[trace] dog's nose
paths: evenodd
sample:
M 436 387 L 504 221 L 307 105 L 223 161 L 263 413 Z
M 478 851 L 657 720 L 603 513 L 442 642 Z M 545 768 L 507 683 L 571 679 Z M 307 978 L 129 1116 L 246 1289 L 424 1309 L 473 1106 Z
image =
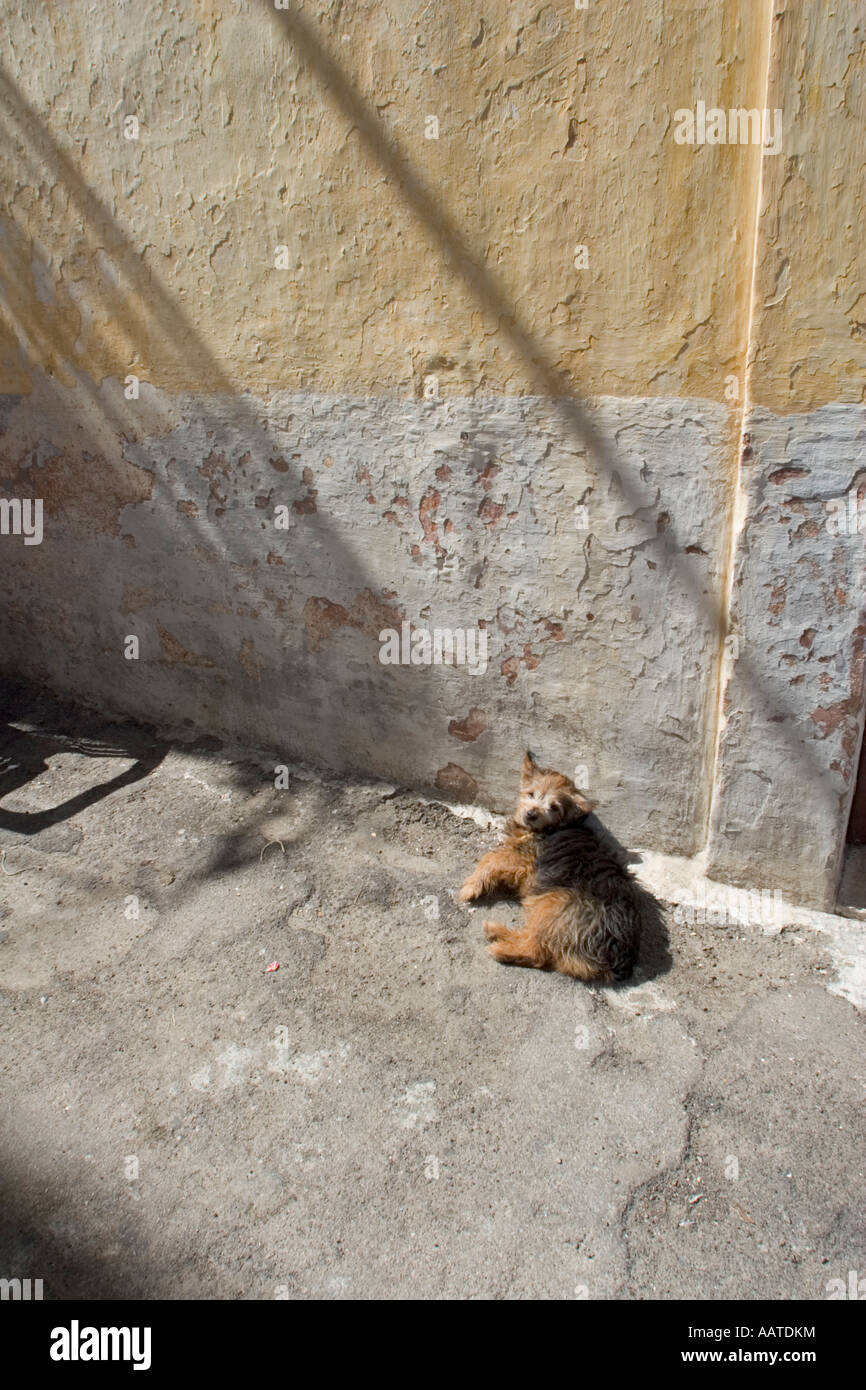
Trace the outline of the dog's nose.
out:
M 526 820 L 529 822 L 535 822 L 539 816 L 539 812 L 536 810 L 529 810 L 526 814 Z

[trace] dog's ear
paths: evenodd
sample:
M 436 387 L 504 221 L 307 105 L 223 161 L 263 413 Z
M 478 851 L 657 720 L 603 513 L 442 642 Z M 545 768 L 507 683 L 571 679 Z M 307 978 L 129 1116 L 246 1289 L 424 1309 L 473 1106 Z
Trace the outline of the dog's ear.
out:
M 575 790 L 572 799 L 574 803 L 582 813 L 589 815 L 596 809 L 598 802 L 588 798 L 579 791 Z
M 526 780 L 532 777 L 539 770 L 534 760 L 530 751 L 526 750 L 524 756 L 521 771 L 523 780 Z

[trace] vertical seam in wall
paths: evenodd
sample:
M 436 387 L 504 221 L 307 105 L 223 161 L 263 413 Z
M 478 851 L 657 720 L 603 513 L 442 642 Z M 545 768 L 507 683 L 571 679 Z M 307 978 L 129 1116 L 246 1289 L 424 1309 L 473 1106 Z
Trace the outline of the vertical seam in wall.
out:
M 717 776 L 722 735 L 725 727 L 724 698 L 733 666 L 725 645 L 729 629 L 738 542 L 746 520 L 746 502 L 742 482 L 742 460 L 750 402 L 749 390 L 757 282 L 759 243 L 765 157 L 761 143 L 757 165 L 749 299 L 747 311 L 743 363 L 743 396 L 737 444 L 733 490 L 730 508 L 720 609 L 721 627 L 717 665 L 718 674 L 716 696 L 713 751 L 710 770 L 710 782 L 704 840 L 704 851 L 708 849 L 713 808 L 717 791 Z M 767 109 L 773 48 L 773 25 L 776 0 L 766 0 L 767 8 L 766 34 L 766 56 L 761 113 Z M 761 132 L 763 137 L 763 114 Z

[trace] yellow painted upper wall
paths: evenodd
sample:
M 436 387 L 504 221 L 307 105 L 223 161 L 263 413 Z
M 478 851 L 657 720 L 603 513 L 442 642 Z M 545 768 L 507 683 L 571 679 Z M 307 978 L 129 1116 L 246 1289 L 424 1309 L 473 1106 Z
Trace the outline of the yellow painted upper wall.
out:
M 8 192 L 0 246 L 5 311 L 0 353 L 0 389 L 26 392 L 33 362 L 69 381 L 79 371 L 96 380 L 134 373 L 170 390 L 299 388 L 418 395 L 429 373 L 446 393 L 551 391 L 554 379 L 534 371 L 507 331 L 513 321 L 582 395 L 685 395 L 724 400 L 727 377 L 743 368 L 751 278 L 759 151 L 753 146 L 676 144 L 672 112 L 683 106 L 763 106 L 769 10 L 762 0 L 575 4 L 421 5 L 388 0 L 301 10 L 336 65 L 336 83 L 267 0 L 249 0 L 245 6 L 87 3 L 67 0 L 21 15 L 7 4 L 0 104 L 2 178 Z M 478 271 L 445 263 L 441 220 L 464 242 Z M 362 136 L 368 120 L 381 136 L 380 159 Z M 123 138 L 127 115 L 140 120 L 138 141 Z M 274 268 L 276 246 L 286 245 L 289 269 Z M 405 156 L 408 185 L 392 162 L 395 148 Z M 587 246 L 589 268 L 574 268 L 577 246 Z
M 786 127 L 783 156 L 764 161 L 752 345 L 751 400 L 781 413 L 806 411 L 830 401 L 857 402 L 866 400 L 866 17 L 866 7 L 855 0 L 817 4 L 798 1 L 775 6 L 769 105 L 784 108 Z

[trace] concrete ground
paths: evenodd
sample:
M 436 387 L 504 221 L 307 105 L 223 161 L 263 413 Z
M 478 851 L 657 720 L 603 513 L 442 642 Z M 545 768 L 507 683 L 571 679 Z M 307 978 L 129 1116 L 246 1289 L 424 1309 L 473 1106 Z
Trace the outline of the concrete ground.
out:
M 784 909 L 781 920 L 711 924 L 680 908 L 650 932 L 636 979 L 618 988 L 590 988 L 558 976 L 499 966 L 484 951 L 481 910 L 459 906 L 454 893 L 476 857 L 495 842 L 495 828 L 391 785 L 322 776 L 291 766 L 286 789 L 274 789 L 275 756 L 237 756 L 203 742 L 163 742 L 129 724 L 111 725 L 51 700 L 6 687 L 0 762 L 0 1072 L 2 1087 L 0 1278 L 43 1278 L 46 1298 L 827 1298 L 827 1283 L 866 1269 L 862 1128 L 864 929 L 860 923 Z M 688 898 L 682 868 L 651 855 L 635 867 L 661 898 Z M 517 920 L 511 904 L 493 912 Z

